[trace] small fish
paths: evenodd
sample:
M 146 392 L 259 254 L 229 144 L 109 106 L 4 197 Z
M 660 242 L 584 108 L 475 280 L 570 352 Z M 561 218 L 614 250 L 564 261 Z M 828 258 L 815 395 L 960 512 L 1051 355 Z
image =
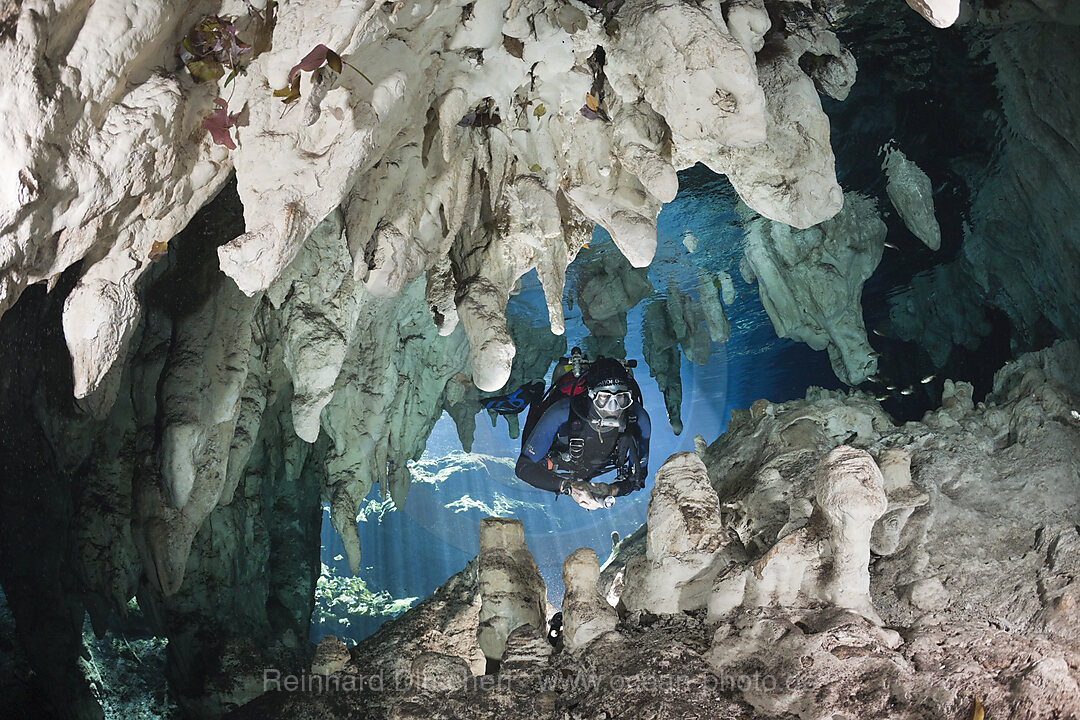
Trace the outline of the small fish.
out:
M 899 247 L 892 243 L 886 241 L 885 243 L 884 241 L 884 246 L 889 248 L 895 250 L 899 251 Z
M 872 329 L 873 334 L 874 334 L 881 337 L 887 337 L 886 335 L 877 329 Z
M 867 381 L 868 380 L 875 383 L 880 383 L 882 380 L 880 375 L 878 374 L 873 374 L 869 376 L 868 375 Z
M 893 385 L 887 385 L 885 389 L 889 391 L 893 391 L 897 390 L 897 386 Z
M 878 351 L 870 351 L 872 352 L 868 353 L 868 357 L 873 358 L 878 358 L 882 356 L 882 353 Z
M 900 394 L 904 396 L 908 396 L 913 394 L 913 389 L 909 388 L 906 388 L 902 390 L 901 389 Z
M 611 535 L 611 539 L 613 550 L 617 546 L 620 541 L 620 536 L 618 531 L 612 531 Z
M 875 399 L 879 402 L 883 402 L 891 397 L 890 395 L 886 394 L 885 395 L 875 396 L 877 397 Z
M 936 374 L 931 374 L 929 375 L 924 377 L 919 381 L 923 384 L 926 384 L 932 381 L 936 376 Z
M 343 555 L 339 554 L 335 556 L 334 556 L 333 560 L 336 561 L 340 561 L 343 559 Z

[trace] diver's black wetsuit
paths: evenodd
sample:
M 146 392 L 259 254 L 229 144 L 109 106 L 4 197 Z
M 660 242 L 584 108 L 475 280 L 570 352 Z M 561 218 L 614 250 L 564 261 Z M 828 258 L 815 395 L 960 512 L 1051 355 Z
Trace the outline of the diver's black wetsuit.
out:
M 606 472 L 626 466 L 629 472 L 626 477 L 612 484 L 616 496 L 625 495 L 643 487 L 647 473 L 649 444 L 651 425 L 649 416 L 637 400 L 626 410 L 624 429 L 612 428 L 599 432 L 573 410 L 571 398 L 564 397 L 550 405 L 532 427 L 526 427 L 523 433 L 522 450 L 516 465 L 516 475 L 536 488 L 558 493 L 565 478 L 587 481 Z

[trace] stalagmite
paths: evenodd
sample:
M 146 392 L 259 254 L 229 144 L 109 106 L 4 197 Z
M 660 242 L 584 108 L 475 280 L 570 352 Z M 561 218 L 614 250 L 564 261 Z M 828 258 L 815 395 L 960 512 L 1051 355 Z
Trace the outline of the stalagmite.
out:
M 545 624 L 546 587 L 534 560 L 525 543 L 523 526 L 520 520 L 490 517 L 481 521 L 479 533 L 480 549 L 478 571 L 478 590 L 482 599 L 478 639 L 482 650 L 489 661 L 500 661 L 503 657 L 509 635 L 520 626 L 529 625 L 541 635 Z
M 758 606 L 777 605 L 783 607 L 831 606 L 857 612 L 878 624 L 882 623 L 871 602 L 869 582 L 870 538 L 874 523 L 886 512 L 887 504 L 881 472 L 867 453 L 843 445 L 830 452 L 820 465 L 815 478 L 816 499 L 814 513 L 805 526 L 781 538 L 763 555 L 742 568 L 733 568 L 719 577 L 709 602 L 710 617 L 722 618 L 739 606 Z
M 656 613 L 671 613 L 705 607 L 715 578 L 730 564 L 742 560 L 740 548 L 732 546 L 721 522 L 720 509 L 715 491 L 709 486 L 706 467 L 695 453 L 679 453 L 668 459 L 656 473 L 648 511 L 648 534 L 646 555 L 636 557 L 627 564 L 621 601 L 629 611 L 641 609 Z
M 591 548 L 580 548 L 566 558 L 562 567 L 563 580 L 566 591 L 562 605 L 563 619 L 563 641 L 566 648 L 573 650 L 587 646 L 590 642 L 607 633 L 613 632 L 618 622 L 617 612 L 596 589 L 600 573 L 596 552 Z
M 321 675 L 330 675 L 343 669 L 349 660 L 349 653 L 345 643 L 333 635 L 326 635 L 321 638 L 317 645 L 312 661 L 311 673 Z
M 805 400 L 757 404 L 733 417 L 725 436 L 700 452 L 706 465 L 683 453 L 672 456 L 657 474 L 647 525 L 618 544 L 611 567 L 631 556 L 622 593 L 626 612 L 616 617 L 599 596 L 594 551 L 580 548 L 565 561 L 564 646 L 551 646 L 529 622 L 509 633 L 497 674 L 467 677 L 484 669 L 474 661 L 479 598 L 470 565 L 430 598 L 355 647 L 345 673 L 367 676 L 404 670 L 410 682 L 373 689 L 320 693 L 271 693 L 236 711 L 237 720 L 295 717 L 299 711 L 335 718 L 358 713 L 390 718 L 551 716 L 568 699 L 580 717 L 616 717 L 627 708 L 657 709 L 657 717 L 868 717 L 886 706 L 897 718 L 967 717 L 978 697 L 993 711 L 1013 715 L 1038 706 L 1049 717 L 1076 714 L 1078 691 L 1076 636 L 1077 580 L 1075 508 L 1059 499 L 1076 497 L 1080 439 L 1069 399 L 1080 385 L 1080 351 L 1074 341 L 1025 357 L 1001 369 L 994 393 L 976 407 L 955 383 L 949 401 L 956 425 L 893 424 L 866 394 L 814 389 Z M 491 518 L 481 526 L 495 538 L 482 541 L 479 581 L 503 588 L 518 569 L 535 577 L 517 522 Z M 870 560 L 881 522 L 909 502 L 935 498 L 910 516 L 896 552 Z M 680 606 L 692 595 L 702 601 L 729 600 L 727 582 L 742 578 L 745 601 L 718 615 Z M 745 538 L 752 563 L 742 557 L 714 584 L 701 588 L 723 554 L 739 548 Z M 649 609 L 627 601 L 643 597 L 668 601 Z M 662 544 L 667 564 L 658 569 L 649 562 Z M 515 602 L 501 603 L 499 618 L 514 615 Z M 911 483 L 912 464 L 926 494 Z M 807 497 L 815 500 L 806 515 L 799 515 Z M 516 548 L 519 564 L 502 547 Z M 527 594 L 515 585 L 514 601 Z
M 882 452 L 878 464 L 883 477 L 883 485 L 888 501 L 887 511 L 874 526 L 871 536 L 870 548 L 873 553 L 880 556 L 892 555 L 898 549 L 901 534 L 913 512 L 929 502 L 929 495 L 921 491 L 911 480 L 911 455 L 908 450 L 901 448 L 891 448 Z

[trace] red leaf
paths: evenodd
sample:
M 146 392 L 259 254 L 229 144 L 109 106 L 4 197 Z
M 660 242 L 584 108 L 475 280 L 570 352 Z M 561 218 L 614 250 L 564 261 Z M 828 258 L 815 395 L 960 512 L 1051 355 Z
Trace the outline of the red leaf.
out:
M 211 135 L 214 143 L 225 147 L 231 150 L 236 148 L 228 128 L 232 126 L 233 120 L 228 114 L 228 103 L 222 98 L 215 98 L 214 103 L 219 107 L 204 119 L 203 126 Z
M 302 71 L 313 71 L 323 65 L 326 61 L 327 55 L 329 48 L 323 44 L 319 44 L 310 52 L 296 65 L 289 72 L 288 79 L 291 83 L 295 75 Z

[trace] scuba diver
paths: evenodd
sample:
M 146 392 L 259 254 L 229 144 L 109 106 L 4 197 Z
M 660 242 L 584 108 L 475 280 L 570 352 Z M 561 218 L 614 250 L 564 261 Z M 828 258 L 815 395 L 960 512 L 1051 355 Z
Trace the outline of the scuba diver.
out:
M 603 357 L 591 362 L 585 359 L 578 348 L 573 348 L 570 357 L 561 359 L 554 372 L 551 387 L 540 402 L 532 404 L 522 435 L 522 449 L 515 468 L 516 476 L 537 488 L 569 496 L 583 508 L 590 510 L 613 506 L 615 498 L 643 488 L 647 477 L 649 441 L 651 429 L 650 418 L 642 405 L 640 389 L 629 370 L 634 364 Z M 537 383 L 509 395 L 490 399 L 485 405 L 496 412 L 519 411 L 525 399 L 535 400 L 542 390 L 542 384 Z M 613 470 L 617 471 L 614 483 L 594 482 L 593 478 Z

